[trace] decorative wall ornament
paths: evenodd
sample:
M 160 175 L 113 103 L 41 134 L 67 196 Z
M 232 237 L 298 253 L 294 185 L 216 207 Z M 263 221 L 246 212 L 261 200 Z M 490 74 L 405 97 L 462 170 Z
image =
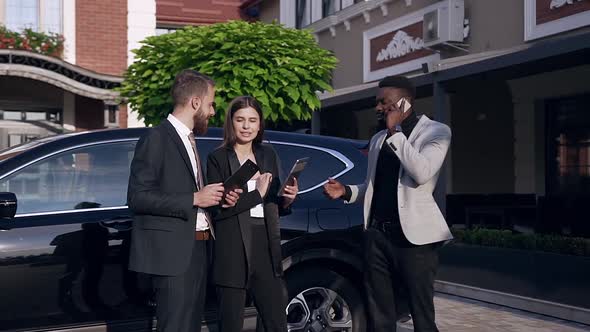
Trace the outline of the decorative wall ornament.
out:
M 111 90 L 120 86 L 121 78 L 109 80 L 99 76 L 105 76 L 99 74 L 95 76 L 88 74 L 83 71 L 76 70 L 74 66 L 69 65 L 60 59 L 46 56 L 38 55 L 32 52 L 26 51 L 8 50 L 0 51 L 0 65 L 16 65 L 34 67 L 58 74 L 87 86 L 95 88 Z
M 550 9 L 554 9 L 559 8 L 565 5 L 570 5 L 574 3 L 574 1 L 583 1 L 581 0 L 552 0 L 550 4 Z
M 350 20 L 345 20 L 343 23 L 345 27 L 346 31 L 350 31 L 351 27 L 351 25 Z
M 529 41 L 584 27 L 590 26 L 590 0 L 524 0 L 525 7 L 524 16 L 524 31 L 525 41 Z
M 364 11 L 363 14 L 364 19 L 366 24 L 370 23 L 370 15 L 369 11 Z
M 424 43 L 422 39 L 417 37 L 415 38 L 409 35 L 403 30 L 398 30 L 395 34 L 385 49 L 380 50 L 375 61 L 380 62 L 386 61 L 392 59 L 398 58 L 413 52 L 424 48 Z

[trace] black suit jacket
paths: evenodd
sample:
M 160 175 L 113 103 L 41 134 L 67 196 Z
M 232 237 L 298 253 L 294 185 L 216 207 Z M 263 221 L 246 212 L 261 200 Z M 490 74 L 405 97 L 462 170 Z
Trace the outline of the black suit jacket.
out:
M 138 141 L 131 167 L 128 191 L 128 205 L 134 215 L 130 253 L 130 269 L 134 271 L 158 275 L 173 276 L 182 274 L 188 268 L 195 240 L 197 208 L 193 206 L 193 194 L 197 191 L 195 179 L 188 154 L 176 130 L 169 121 L 164 120 L 160 125 L 149 130 L 147 134 Z
M 260 144 L 253 147 L 257 163 L 262 173 L 271 172 L 273 178 L 266 197 L 262 198 L 257 190 L 248 193 L 247 187 L 242 188 L 244 191 L 234 207 L 225 209 L 219 207 L 211 210 L 216 230 L 215 251 L 215 258 L 213 272 L 214 282 L 219 285 L 230 287 L 244 288 L 247 282 L 247 263 L 256 257 L 245 257 L 249 254 L 244 250 L 244 243 L 254 239 L 242 239 L 251 233 L 245 230 L 245 220 L 239 220 L 249 215 L 249 210 L 258 204 L 263 203 L 269 249 L 275 276 L 282 276 L 282 256 L 280 242 L 279 212 L 282 215 L 288 214 L 290 210 L 280 208 L 282 199 L 277 195 L 280 188 L 279 169 L 279 161 L 275 151 L 268 145 Z M 214 151 L 208 156 L 207 169 L 208 183 L 222 182 L 228 178 L 240 168 L 239 161 L 235 152 L 232 148 L 221 147 Z

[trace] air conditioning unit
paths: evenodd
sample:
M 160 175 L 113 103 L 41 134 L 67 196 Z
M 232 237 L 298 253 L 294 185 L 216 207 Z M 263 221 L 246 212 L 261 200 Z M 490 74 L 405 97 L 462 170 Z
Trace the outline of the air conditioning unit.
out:
M 423 19 L 423 39 L 425 47 L 432 48 L 438 45 L 446 45 L 463 42 L 464 38 L 464 21 L 465 11 L 464 0 L 443 0 L 440 7 L 424 14 Z

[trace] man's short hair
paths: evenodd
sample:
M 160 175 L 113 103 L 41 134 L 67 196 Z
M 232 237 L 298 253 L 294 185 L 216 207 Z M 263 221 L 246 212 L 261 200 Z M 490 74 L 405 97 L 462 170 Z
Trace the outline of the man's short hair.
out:
M 388 88 L 386 87 L 402 89 L 406 91 L 411 99 L 413 100 L 415 99 L 416 91 L 415 87 L 411 81 L 407 77 L 399 75 L 392 76 L 388 76 L 382 79 L 379 83 L 379 88 Z
M 210 86 L 215 87 L 214 81 L 206 75 L 202 74 L 195 70 L 189 69 L 185 69 L 176 75 L 171 91 L 172 98 L 175 106 L 186 104 L 191 97 L 195 96 L 203 98 L 206 95 Z

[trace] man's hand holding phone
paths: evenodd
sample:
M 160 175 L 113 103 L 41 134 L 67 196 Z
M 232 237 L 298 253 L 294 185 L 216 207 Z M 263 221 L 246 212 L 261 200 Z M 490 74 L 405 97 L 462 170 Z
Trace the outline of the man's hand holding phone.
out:
M 409 111 L 412 106 L 411 105 L 406 98 L 402 98 L 396 103 L 391 105 L 386 115 L 386 125 L 390 134 L 393 134 L 398 131 L 398 128 L 404 120 L 408 117 L 410 113 Z

